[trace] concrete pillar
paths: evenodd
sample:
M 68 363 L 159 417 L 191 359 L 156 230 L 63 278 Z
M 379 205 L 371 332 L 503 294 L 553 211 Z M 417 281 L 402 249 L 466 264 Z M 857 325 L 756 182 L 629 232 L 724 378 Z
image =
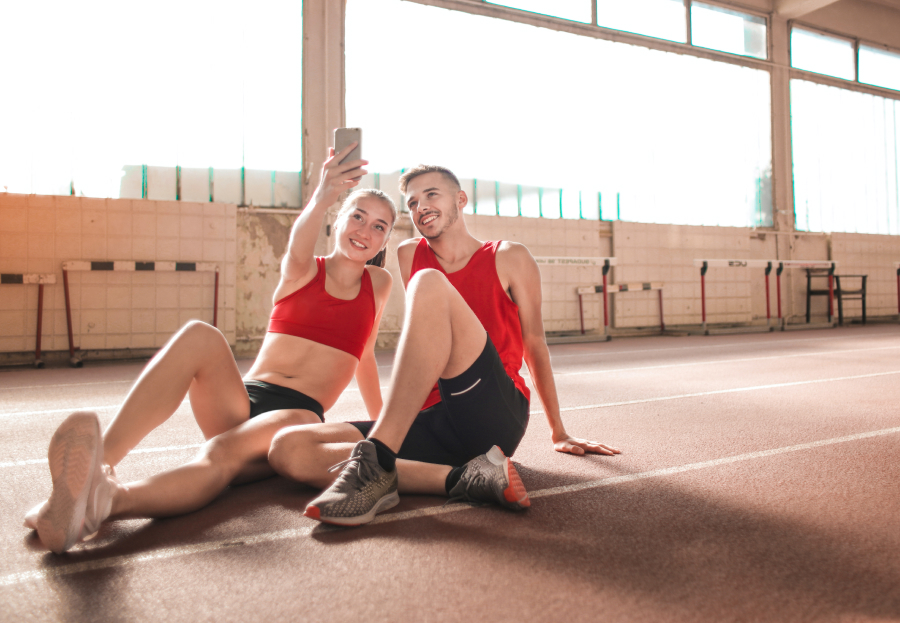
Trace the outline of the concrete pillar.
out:
M 771 57 L 774 64 L 771 73 L 772 168 L 774 230 L 784 234 L 776 234 L 776 253 L 779 259 L 792 260 L 794 236 L 790 234 L 794 229 L 794 195 L 793 190 L 790 97 L 790 65 L 789 44 L 790 30 L 787 19 L 774 13 L 770 22 L 771 27 L 770 34 L 772 44 Z M 797 312 L 795 305 L 796 271 L 786 271 L 783 277 L 783 287 L 786 294 L 783 310 L 786 317 L 794 316 Z
M 772 163 L 774 220 L 774 228 L 779 231 L 793 231 L 794 212 L 793 203 L 791 134 L 790 99 L 790 73 L 789 40 L 790 33 L 787 20 L 774 15 L 771 21 L 772 59 L 774 64 L 771 74 Z
M 345 125 L 345 64 L 344 25 L 346 9 L 345 2 L 341 0 L 303 0 L 302 118 L 303 134 L 303 174 L 301 188 L 301 205 L 306 205 L 316 187 L 327 150 L 332 145 L 333 129 Z

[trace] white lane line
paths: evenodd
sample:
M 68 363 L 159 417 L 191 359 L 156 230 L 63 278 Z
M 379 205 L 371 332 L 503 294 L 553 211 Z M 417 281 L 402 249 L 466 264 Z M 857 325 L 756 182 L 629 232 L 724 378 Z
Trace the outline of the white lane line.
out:
M 0 587 L 21 584 L 26 582 L 90 571 L 99 570 L 226 549 L 232 547 L 239 547 L 307 537 L 315 526 L 291 529 L 251 536 L 226 539 L 192 545 L 167 548 L 145 553 L 120 556 L 0 576 Z M 900 427 L 890 428 L 738 455 L 678 466 L 663 468 L 540 490 L 528 493 L 532 499 L 564 494 L 682 473 L 844 443 L 900 433 Z M 453 504 L 432 507 L 378 516 L 371 525 L 394 523 L 407 520 L 446 514 L 476 508 L 465 504 Z
M 614 373 L 697 366 L 738 363 L 804 357 L 811 357 L 828 355 L 889 350 L 900 350 L 900 345 L 894 346 L 871 348 L 824 351 L 786 355 L 781 355 L 720 360 L 701 361 L 684 363 L 664 364 L 652 366 L 638 366 L 626 368 L 590 370 L 588 371 L 566 372 L 555 372 L 554 377 L 563 376 Z
M 57 413 L 70 413 L 76 411 L 101 411 L 120 408 L 122 404 L 99 406 L 79 406 L 60 409 L 56 409 L 37 411 L 29 411 L 7 412 L 0 413 L 0 418 L 24 415 L 41 415 Z M 190 401 L 186 399 L 180 403 L 176 411 L 185 405 L 190 406 Z
M 117 380 L 93 382 L 58 384 L 41 385 L 21 386 L 4 387 L 0 386 L 0 391 L 15 390 L 63 388 L 86 386 L 115 384 L 128 383 L 134 383 L 136 379 L 129 380 Z
M 561 408 L 559 412 L 564 412 L 615 407 L 700 397 L 723 394 L 815 384 L 872 378 L 900 374 L 900 370 L 893 371 L 824 379 L 817 379 L 785 383 L 734 388 L 644 399 L 568 407 Z M 0 468 L 38 464 L 46 461 L 46 459 L 33 459 L 12 462 L 0 463 Z M 195 446 L 177 446 L 137 450 L 132 452 L 160 452 L 198 447 L 200 443 Z M 530 416 L 542 415 L 546 412 L 541 410 L 531 410 Z
M 818 379 L 803 381 L 735 388 L 694 393 L 635 400 L 560 408 L 561 413 L 580 410 L 605 408 L 640 404 L 724 394 L 751 391 L 833 382 L 838 381 L 855 380 L 900 374 L 900 370 L 894 371 L 842 377 L 836 377 L 825 379 Z M 537 415 L 544 414 L 544 411 L 530 411 L 530 415 Z
M 227 539 L 185 546 L 166 548 L 145 553 L 119 556 L 37 570 L 22 572 L 0 577 L 0 586 L 10 586 L 30 581 L 50 578 L 97 570 L 128 566 L 143 562 L 168 559 L 176 557 L 226 549 L 230 547 L 237 547 L 305 537 L 312 531 L 313 526 L 301 528 L 285 530 L 272 533 Z
M 170 452 L 185 450 L 190 450 L 200 448 L 202 444 L 190 444 L 188 445 L 159 447 L 136 449 L 129 452 L 129 456 L 135 454 Z M 49 459 L 31 459 L 27 460 L 4 462 L 0 462 L 0 468 L 26 466 L 40 464 L 46 464 Z
M 652 478 L 671 475 L 713 467 L 796 452 L 865 439 L 900 433 L 900 426 L 887 429 L 873 431 L 768 450 L 754 452 L 701 462 L 653 470 L 636 474 L 630 474 L 541 490 L 529 495 L 532 499 L 597 488 Z
M 727 348 L 734 348 L 744 346 L 760 346 L 775 347 L 782 344 L 798 343 L 805 342 L 859 340 L 859 336 L 836 337 L 806 338 L 801 338 L 786 340 L 777 340 L 753 342 L 731 342 L 724 344 L 713 344 L 694 346 L 686 346 L 667 348 L 641 349 L 635 350 L 607 350 L 600 352 L 551 355 L 551 361 L 561 358 L 586 357 L 593 356 L 622 356 L 634 353 L 654 353 Z M 565 345 L 552 345 L 556 347 Z

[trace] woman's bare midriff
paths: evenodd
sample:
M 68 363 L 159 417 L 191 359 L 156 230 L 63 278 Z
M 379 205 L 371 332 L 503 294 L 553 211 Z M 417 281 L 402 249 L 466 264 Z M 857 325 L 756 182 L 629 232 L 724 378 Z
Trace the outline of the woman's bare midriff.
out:
M 358 362 L 357 358 L 345 352 L 307 339 L 285 334 L 267 333 L 260 351 L 253 365 L 244 377 L 244 380 L 256 380 L 270 383 L 299 391 L 318 401 L 326 411 L 332 407 L 355 374 Z

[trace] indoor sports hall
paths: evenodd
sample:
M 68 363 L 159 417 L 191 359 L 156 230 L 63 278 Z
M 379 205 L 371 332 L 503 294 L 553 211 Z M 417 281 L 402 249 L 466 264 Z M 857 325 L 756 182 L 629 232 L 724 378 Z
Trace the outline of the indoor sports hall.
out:
M 0 621 L 896 621 L 900 610 L 900 0 L 262 0 L 254 3 L 163 0 L 152 6 L 46 0 L 9 7 L 0 55 L 7 60 L 0 114 L 0 307 L 0 493 Z M 478 240 L 507 240 L 527 246 L 540 272 L 540 310 L 562 417 L 569 435 L 618 447 L 620 455 L 557 453 L 532 369 L 521 368 L 531 397 L 529 425 L 512 459 L 531 500 L 524 512 L 409 493 L 367 525 L 347 529 L 320 523 L 302 513 L 320 491 L 280 476 L 229 487 L 201 510 L 163 519 L 115 519 L 61 555 L 49 552 L 22 519 L 53 490 L 47 446 L 70 412 L 91 411 L 109 426 L 147 363 L 184 326 L 196 320 L 215 328 L 245 376 L 261 352 L 295 219 L 312 205 L 335 128 L 361 128 L 366 187 L 383 190 L 399 207 L 384 266 L 394 277 L 373 344 L 381 393 L 388 390 L 407 311 L 397 247 L 420 233 L 397 180 L 422 161 L 455 170 L 467 201 L 460 217 Z M 115 468 L 120 482 L 141 480 L 192 461 L 205 439 L 186 395 L 170 418 L 147 435 Z M 366 387 L 353 380 L 325 415 L 326 423 L 367 419 Z M 314 255 L 338 253 L 344 229 L 336 204 L 324 213 Z

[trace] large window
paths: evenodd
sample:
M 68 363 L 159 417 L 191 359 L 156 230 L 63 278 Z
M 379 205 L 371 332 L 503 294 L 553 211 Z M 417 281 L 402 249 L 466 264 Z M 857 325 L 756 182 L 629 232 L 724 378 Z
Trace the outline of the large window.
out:
M 896 90 L 900 90 L 900 53 L 877 48 L 865 45 L 861 45 L 859 49 L 859 82 Z
M 495 4 L 561 18 L 586 23 L 591 23 L 592 15 L 592 5 L 591 0 L 485 0 L 491 4 Z
M 477 201 L 478 212 L 512 214 L 553 218 L 597 218 L 666 223 L 746 226 L 771 225 L 769 76 L 767 72 L 422 5 L 396 0 L 349 0 L 347 11 L 347 123 L 364 128 L 370 170 L 388 174 L 421 162 L 439 163 L 454 169 Z M 420 54 L 410 33 L 425 33 L 429 54 Z
M 809 231 L 870 233 L 900 235 L 900 196 L 898 192 L 900 140 L 900 101 L 794 79 L 791 85 L 795 209 L 797 229 Z
M 691 20 L 692 44 L 698 46 L 761 59 L 767 58 L 767 37 L 766 18 L 698 2 L 691 2 Z
M 597 0 L 597 22 L 599 26 L 636 33 L 648 36 L 682 43 L 686 41 L 685 10 L 683 0 Z
M 805 29 L 794 27 L 791 31 L 791 65 L 796 68 L 849 80 L 855 80 L 855 69 L 854 44 L 852 40 L 831 36 Z
M 288 0 L 262 0 L 252 3 L 204 0 L 161 0 L 151 3 L 111 3 L 100 0 L 36 0 L 4 4 L 4 31 L 0 41 L 0 66 L 4 95 L 0 100 L 0 119 L 5 120 L 0 147 L 0 191 L 104 197 L 141 196 L 210 200 L 210 188 L 220 195 L 237 201 L 256 192 L 259 203 L 273 203 L 271 189 L 280 183 L 296 186 L 298 193 L 301 162 L 300 87 L 302 27 L 301 3 Z

